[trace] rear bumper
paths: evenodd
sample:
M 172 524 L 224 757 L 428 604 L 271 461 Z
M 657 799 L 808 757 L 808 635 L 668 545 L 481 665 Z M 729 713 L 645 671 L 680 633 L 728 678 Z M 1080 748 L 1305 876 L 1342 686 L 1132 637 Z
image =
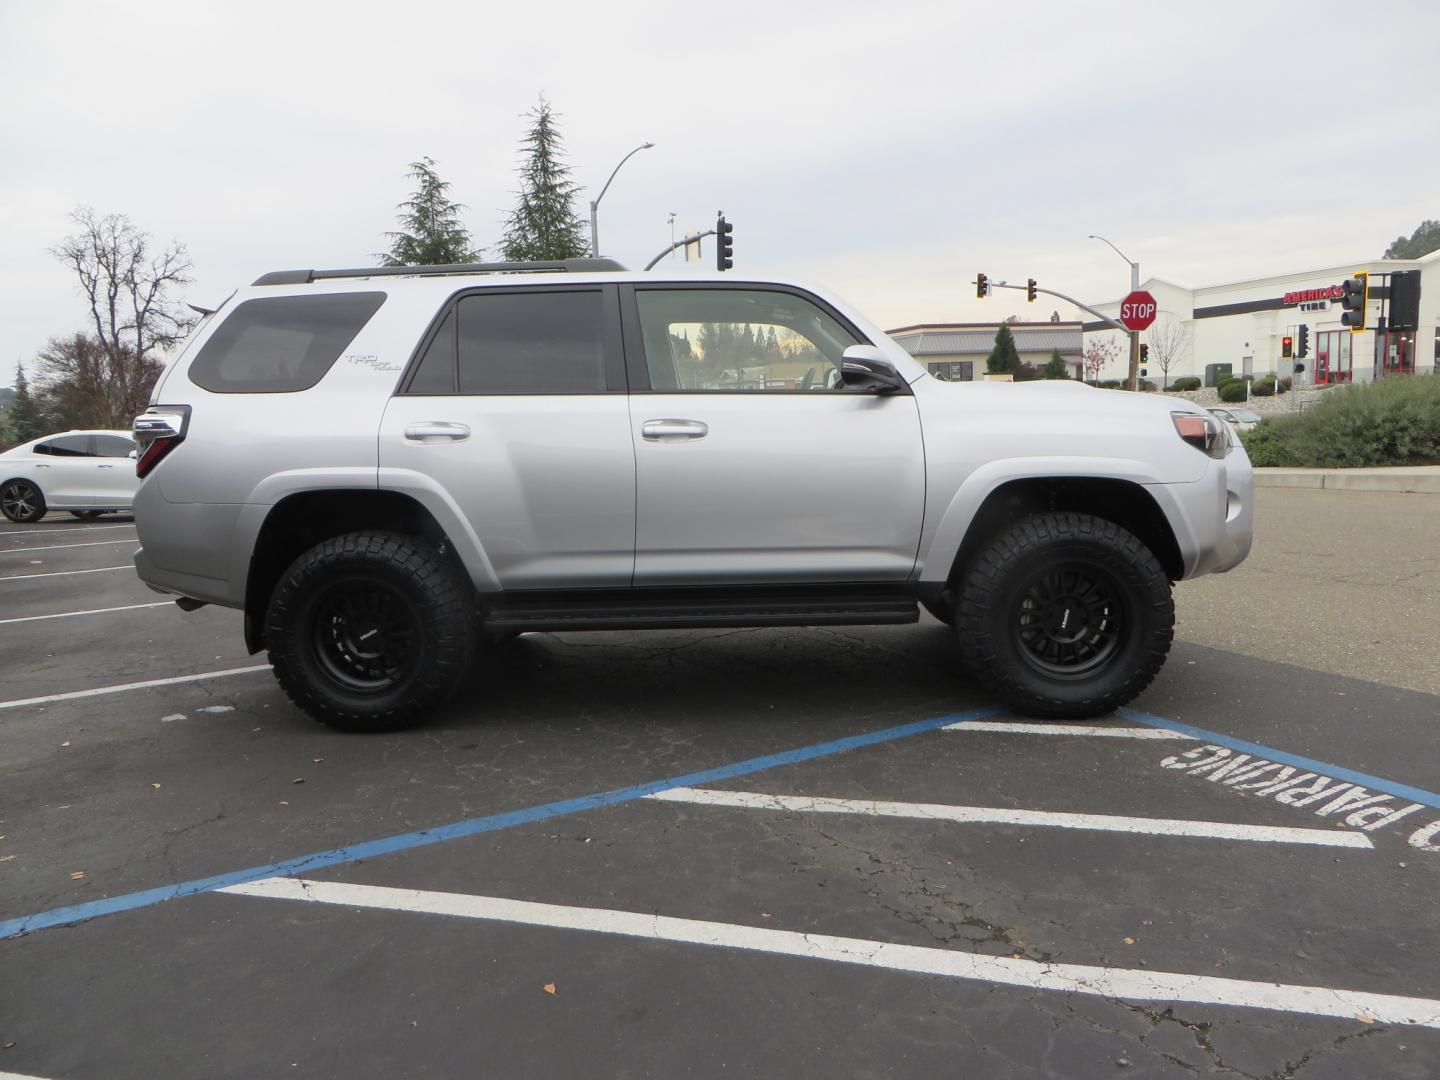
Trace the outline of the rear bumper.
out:
M 186 597 L 208 603 L 232 606 L 227 598 L 228 584 L 225 580 L 211 578 L 164 569 L 156 566 L 142 547 L 134 553 L 134 563 L 138 576 L 149 588 L 158 593 L 180 597 Z

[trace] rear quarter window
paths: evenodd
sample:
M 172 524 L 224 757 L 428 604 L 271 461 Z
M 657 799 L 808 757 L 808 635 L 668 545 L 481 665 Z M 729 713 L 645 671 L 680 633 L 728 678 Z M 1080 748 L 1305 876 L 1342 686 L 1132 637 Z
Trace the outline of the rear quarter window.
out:
M 317 384 L 385 300 L 383 292 L 367 292 L 251 299 L 239 304 L 210 336 L 189 367 L 189 379 L 201 388 L 219 393 L 288 393 L 306 390 Z

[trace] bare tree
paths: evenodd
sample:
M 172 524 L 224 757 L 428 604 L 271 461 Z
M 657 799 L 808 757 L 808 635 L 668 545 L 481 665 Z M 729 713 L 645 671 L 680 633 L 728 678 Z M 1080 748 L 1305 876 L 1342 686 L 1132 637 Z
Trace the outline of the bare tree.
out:
M 94 337 L 80 336 L 51 344 L 46 367 L 54 379 L 65 379 L 67 371 L 83 372 L 88 386 L 74 388 L 81 398 L 102 388 L 108 404 L 96 416 L 110 426 L 129 426 L 130 419 L 143 408 L 150 389 L 160 370 L 159 355 L 184 336 L 192 323 L 171 300 L 171 290 L 189 284 L 192 266 L 183 245 L 176 241 L 157 252 L 152 249 L 151 238 L 122 213 L 97 216 L 91 208 L 81 207 L 71 217 L 81 230 L 60 243 L 51 253 L 72 269 L 89 304 Z
M 128 352 L 122 364 L 114 364 L 94 337 L 83 333 L 52 339 L 36 358 L 37 392 L 52 425 L 74 428 L 126 428 L 137 413 L 143 411 L 153 379 L 130 380 L 134 366 Z
M 1150 360 L 1162 371 L 1162 389 L 1167 389 L 1170 370 L 1180 361 L 1187 350 L 1189 335 L 1187 324 L 1168 317 L 1164 321 L 1155 323 L 1147 333 Z
M 1117 342 L 1109 338 L 1100 339 L 1092 338 L 1084 347 L 1082 358 L 1084 373 L 1087 381 L 1096 381 L 1104 369 L 1119 356 L 1120 347 Z

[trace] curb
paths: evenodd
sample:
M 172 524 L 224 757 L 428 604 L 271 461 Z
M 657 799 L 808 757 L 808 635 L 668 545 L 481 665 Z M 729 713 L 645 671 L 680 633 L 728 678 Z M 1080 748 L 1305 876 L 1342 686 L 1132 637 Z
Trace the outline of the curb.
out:
M 1440 494 L 1440 468 L 1404 472 L 1387 470 L 1307 469 L 1255 469 L 1254 480 L 1256 487 L 1410 493 Z

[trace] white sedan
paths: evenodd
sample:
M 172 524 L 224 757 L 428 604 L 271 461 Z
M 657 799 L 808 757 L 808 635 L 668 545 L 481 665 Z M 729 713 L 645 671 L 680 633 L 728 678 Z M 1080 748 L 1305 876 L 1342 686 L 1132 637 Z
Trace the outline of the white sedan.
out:
M 1241 408 L 1210 407 L 1208 411 L 1214 415 L 1230 424 L 1237 433 L 1244 433 L 1252 430 L 1261 422 L 1262 417 L 1252 410 Z
M 65 510 L 84 520 L 109 511 L 130 511 L 138 482 L 135 469 L 136 446 L 128 431 L 71 431 L 39 438 L 0 454 L 0 513 L 13 522 L 27 523 L 39 521 L 49 510 Z

